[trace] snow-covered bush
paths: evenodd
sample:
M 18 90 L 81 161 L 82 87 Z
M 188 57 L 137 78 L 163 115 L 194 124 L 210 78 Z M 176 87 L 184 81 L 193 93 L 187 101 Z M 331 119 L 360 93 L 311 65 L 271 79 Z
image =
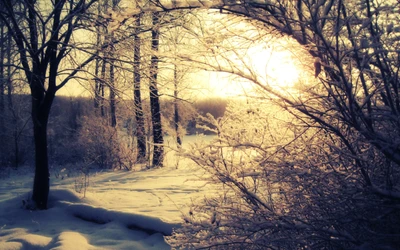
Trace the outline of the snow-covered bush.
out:
M 269 102 L 248 101 L 247 103 L 230 104 L 224 117 L 218 119 L 208 116 L 205 122 L 212 124 L 218 136 L 210 145 L 195 145 L 186 155 L 207 172 L 208 180 L 220 186 L 219 191 L 207 197 L 199 204 L 193 204 L 189 214 L 185 215 L 183 226 L 166 239 L 174 247 L 180 248 L 245 249 L 338 249 L 358 247 L 368 249 L 396 248 L 400 243 L 398 238 L 400 217 L 398 201 L 385 197 L 383 190 L 372 190 L 365 185 L 364 171 L 376 181 L 384 181 L 389 176 L 385 158 L 366 142 L 362 141 L 355 131 L 341 131 L 347 133 L 346 140 L 336 137 L 319 126 L 286 111 L 282 108 Z M 348 148 L 358 149 L 357 158 Z M 391 177 L 400 175 L 392 172 Z
M 134 164 L 136 155 L 133 148 L 129 148 L 128 144 L 122 138 L 122 133 L 118 131 L 118 128 L 115 128 L 109 125 L 105 119 L 90 117 L 84 117 L 82 120 L 82 127 L 80 133 L 80 141 L 81 147 L 85 150 L 84 155 L 87 164 L 93 164 L 101 168 L 119 168 L 130 169 Z

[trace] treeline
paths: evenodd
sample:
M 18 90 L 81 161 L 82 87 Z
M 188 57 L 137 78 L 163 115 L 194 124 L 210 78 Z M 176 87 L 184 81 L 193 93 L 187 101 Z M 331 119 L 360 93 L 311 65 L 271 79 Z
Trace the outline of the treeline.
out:
M 117 125 L 115 129 L 111 128 L 109 116 L 102 117 L 96 114 L 97 110 L 94 105 L 93 99 L 88 97 L 73 97 L 59 96 L 55 100 L 52 108 L 48 126 L 48 145 L 50 165 L 60 165 L 73 164 L 81 162 L 93 163 L 104 168 L 116 166 L 129 168 L 128 164 L 134 164 L 136 153 L 136 121 L 134 117 L 134 105 L 133 100 L 117 102 Z M 34 151 L 32 150 L 34 146 L 31 115 L 30 95 L 12 95 L 11 99 L 4 100 L 6 109 L 0 114 L 2 122 L 2 129 L 0 133 L 0 160 L 1 166 L 11 166 L 16 167 L 28 164 L 33 164 Z M 189 135 L 206 132 L 196 127 L 198 116 L 209 113 L 217 118 L 223 116 L 228 100 L 220 98 L 204 98 L 194 102 L 180 101 L 179 106 L 180 125 L 181 133 Z M 162 122 L 164 135 L 175 136 L 174 123 L 174 103 L 172 99 L 161 99 Z M 149 112 L 144 114 L 146 134 L 149 142 L 151 137 L 151 118 Z M 144 110 L 148 110 L 150 105 L 148 101 L 143 101 Z M 105 106 L 106 112 L 109 107 Z

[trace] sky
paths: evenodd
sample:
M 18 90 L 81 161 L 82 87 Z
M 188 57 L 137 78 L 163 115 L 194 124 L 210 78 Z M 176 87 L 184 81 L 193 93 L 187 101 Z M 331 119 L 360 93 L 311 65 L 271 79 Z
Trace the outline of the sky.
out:
M 250 60 L 247 62 L 258 75 L 260 82 L 280 89 L 289 90 L 295 88 L 295 84 L 302 80 L 310 78 L 312 69 L 306 65 L 302 65 L 301 61 L 291 51 L 282 50 L 264 49 L 259 47 L 255 47 L 249 52 Z M 254 82 L 227 73 L 215 72 L 204 72 L 204 76 L 200 77 L 204 80 L 205 87 L 208 91 L 209 95 L 224 97 L 241 96 L 254 92 L 256 88 Z
M 278 88 L 289 89 L 302 78 L 309 77 L 311 69 L 301 64 L 299 58 L 296 58 L 290 50 L 275 49 L 265 49 L 260 46 L 251 49 L 249 52 L 250 59 L 247 63 L 257 72 L 263 80 Z M 251 82 L 231 74 L 220 72 L 216 72 L 200 70 L 190 74 L 190 76 L 186 78 L 184 83 L 187 88 L 185 91 L 188 96 L 199 98 L 210 97 L 226 97 L 243 96 L 253 91 L 255 85 Z M 85 82 L 79 82 L 72 79 L 65 87 L 60 90 L 59 94 L 70 96 L 90 96 L 90 90 Z M 146 89 L 146 85 L 142 83 L 144 91 Z M 305 71 L 309 71 L 307 76 L 305 76 Z M 159 91 L 163 92 L 162 87 Z M 125 93 L 129 96 L 131 93 Z
M 256 72 L 263 83 L 268 82 L 268 84 L 281 88 L 288 89 L 303 76 L 304 71 L 310 71 L 310 64 L 305 63 L 305 52 L 298 52 L 302 49 L 294 41 L 286 37 L 281 38 L 277 38 L 267 33 L 262 36 L 262 32 L 254 26 L 247 24 L 241 19 L 237 17 L 231 17 L 212 12 L 208 12 L 203 16 L 205 28 L 203 27 L 205 33 L 201 35 L 205 40 L 194 42 L 189 49 L 191 54 L 197 54 L 196 49 L 200 51 L 206 49 L 202 47 L 201 43 L 206 41 L 208 36 L 217 40 L 221 40 L 221 44 L 230 48 L 249 46 L 243 58 L 236 58 L 233 55 L 231 60 L 241 66 L 244 63 Z M 200 70 L 194 70 L 183 84 L 195 93 L 189 96 L 203 97 L 214 96 L 225 97 L 240 96 L 252 91 L 254 84 L 251 84 L 247 81 L 223 73 L 211 72 L 207 72 Z M 91 87 L 84 81 L 72 80 L 64 88 L 60 90 L 59 94 L 64 95 L 78 95 L 90 96 Z M 237 33 L 243 32 L 242 36 L 239 36 L 232 39 L 225 39 L 226 35 Z M 131 98 L 132 92 L 128 88 L 129 92 L 119 96 L 126 98 Z M 173 76 L 160 76 L 159 78 L 171 82 Z M 142 86 L 145 91 L 147 88 L 147 81 L 144 77 Z M 125 79 L 127 87 L 131 84 L 132 79 Z M 159 83 L 161 94 L 163 91 L 163 82 Z M 130 72 L 125 75 L 131 78 L 134 73 Z M 199 32 L 198 27 L 192 27 L 194 32 Z M 259 39 L 259 41 L 251 41 L 251 39 Z M 169 33 L 173 35 L 173 31 L 165 33 Z M 189 44 L 192 38 L 188 38 Z M 243 53 L 239 50 L 238 54 Z

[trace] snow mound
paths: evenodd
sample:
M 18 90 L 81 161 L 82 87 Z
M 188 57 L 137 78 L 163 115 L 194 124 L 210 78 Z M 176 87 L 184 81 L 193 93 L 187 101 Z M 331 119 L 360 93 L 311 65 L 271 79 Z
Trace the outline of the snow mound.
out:
M 159 233 L 163 235 L 171 235 L 174 228 L 180 227 L 180 224 L 176 223 L 165 222 L 159 218 L 143 215 L 111 210 L 98 206 L 97 202 L 92 200 L 79 198 L 79 196 L 70 190 L 62 189 L 57 189 L 50 192 L 49 201 L 49 207 L 64 207 L 66 212 L 78 218 L 88 222 L 91 222 L 102 225 L 112 222 L 120 223 L 130 229 L 143 231 L 151 235 L 152 234 Z
M 7 200 L 0 201 L 0 250 L 41 250 L 45 249 L 58 250 L 128 249 L 158 250 L 171 248 L 164 240 L 164 235 L 171 235 L 173 229 L 181 226 L 176 223 L 169 223 L 155 217 L 113 210 L 99 207 L 97 201 L 79 198 L 79 194 L 67 189 L 53 189 L 49 194 L 49 209 L 32 211 L 21 208 L 21 201 L 30 196 L 28 192 Z
M 76 203 L 80 203 L 84 201 L 75 193 L 70 190 L 64 189 L 51 189 L 49 195 L 48 202 L 48 206 L 51 207 L 61 201 L 66 202 Z
M 68 250 L 72 249 L 76 250 L 80 250 L 95 249 L 95 247 L 89 244 L 86 238 L 79 233 L 75 232 L 62 232 L 57 238 L 53 248 L 50 249 L 53 250 Z
M 31 234 L 27 234 L 25 235 L 21 235 L 14 238 L 9 242 L 7 242 L 9 246 L 7 247 L 16 247 L 20 246 L 20 248 L 10 248 L 13 249 L 44 249 L 52 240 L 52 238 L 47 237 L 39 235 Z M 9 248 L 4 248 L 7 249 L 11 249 Z
M 62 250 L 72 250 L 70 249 L 78 250 L 82 250 L 99 249 L 89 244 L 86 238 L 79 233 L 75 232 L 62 232 L 58 237 L 52 238 L 34 234 L 30 234 L 22 235 L 15 237 L 6 242 L 0 244 L 0 250 L 34 250 L 39 249 Z
M 175 229 L 181 226 L 178 224 L 165 222 L 158 218 L 148 216 L 115 211 L 99 207 L 92 206 L 83 204 L 64 203 L 68 206 L 67 209 L 68 213 L 69 213 L 80 219 L 102 225 L 112 222 L 116 222 L 125 225 L 128 229 L 140 230 L 150 234 L 160 233 L 164 235 L 171 235 L 174 227 Z
M 157 169 L 138 171 L 91 171 L 90 180 L 85 199 L 82 194 L 74 192 L 76 178 L 57 179 L 52 177 L 47 210 L 32 210 L 23 209 L 24 205 L 29 204 L 33 182 L 33 169 L 17 171 L 12 170 L 8 176 L 0 181 L 0 250 L 48 250 L 53 249 L 57 250 L 78 249 L 90 250 L 94 249 L 131 250 L 168 250 L 172 248 L 164 241 L 164 236 L 171 234 L 174 228 L 179 228 L 182 221 L 182 217 L 189 209 L 187 204 L 192 203 L 208 194 L 212 189 L 206 187 L 206 182 L 197 176 L 203 176 L 203 171 L 196 168 L 191 162 L 184 159 L 179 159 L 179 168 L 176 169 L 177 157 L 170 152 L 166 157 L 166 167 Z
M 0 250 L 22 250 L 23 248 L 23 244 L 19 242 L 1 242 L 0 246 Z

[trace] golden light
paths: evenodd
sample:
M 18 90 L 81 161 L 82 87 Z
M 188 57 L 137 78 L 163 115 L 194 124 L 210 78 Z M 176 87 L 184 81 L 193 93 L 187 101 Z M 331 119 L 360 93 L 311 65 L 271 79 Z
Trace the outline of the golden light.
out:
M 301 78 L 308 77 L 309 72 L 304 65 L 305 62 L 291 51 L 283 49 L 277 45 L 278 48 L 267 48 L 263 45 L 250 48 L 246 56 L 239 63 L 239 68 L 243 69 L 243 72 L 252 72 L 252 76 L 254 81 L 225 73 L 217 73 L 215 72 L 209 73 L 209 87 L 213 95 L 217 95 L 222 97 L 251 95 L 261 90 L 259 88 L 255 88 L 257 84 L 265 85 L 269 87 L 276 88 L 280 93 L 285 92 L 290 94 L 297 93 L 296 85 L 300 80 Z
M 272 87 L 277 89 L 281 92 L 295 92 L 295 87 L 299 80 L 307 73 L 298 58 L 294 58 L 290 51 L 281 51 L 275 52 L 270 49 L 265 50 L 261 50 L 258 48 L 251 52 L 248 58 L 243 63 L 255 73 L 257 77 L 258 83 Z M 215 96 L 226 97 L 252 95 L 255 91 L 256 84 L 250 80 L 244 79 L 239 76 L 226 73 L 212 72 L 208 72 L 207 75 L 210 94 Z
M 288 90 L 294 86 L 299 80 L 301 73 L 300 65 L 296 65 L 295 59 L 291 56 L 290 52 L 285 51 L 283 52 L 276 52 L 271 54 L 269 61 L 266 65 L 265 70 L 267 77 L 267 81 L 270 85 L 284 89 Z

